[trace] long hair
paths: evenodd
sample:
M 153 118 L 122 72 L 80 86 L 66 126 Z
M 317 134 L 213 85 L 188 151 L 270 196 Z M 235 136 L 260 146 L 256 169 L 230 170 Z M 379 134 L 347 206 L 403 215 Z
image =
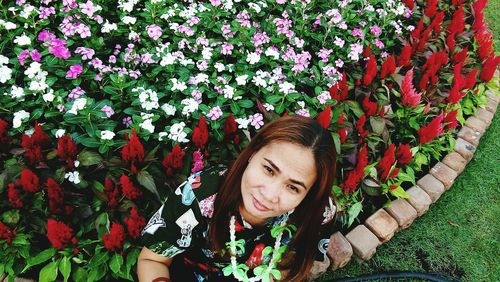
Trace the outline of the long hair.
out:
M 287 252 L 279 265 L 280 269 L 288 271 L 286 281 L 301 281 L 305 279 L 310 271 L 315 258 L 324 209 L 331 194 L 331 190 L 335 176 L 336 166 L 336 155 L 331 135 L 316 120 L 296 115 L 278 118 L 265 126 L 252 138 L 249 144 L 239 155 L 229 170 L 215 200 L 213 216 L 209 228 L 209 238 L 213 250 L 220 254 L 229 238 L 227 228 L 230 217 L 238 213 L 238 208 L 242 202 L 241 187 L 241 179 L 250 158 L 253 154 L 272 142 L 280 141 L 293 143 L 311 149 L 316 163 L 317 175 L 316 181 L 308 192 L 306 196 L 291 215 L 289 222 L 294 224 L 298 229 L 288 246 L 293 252 Z

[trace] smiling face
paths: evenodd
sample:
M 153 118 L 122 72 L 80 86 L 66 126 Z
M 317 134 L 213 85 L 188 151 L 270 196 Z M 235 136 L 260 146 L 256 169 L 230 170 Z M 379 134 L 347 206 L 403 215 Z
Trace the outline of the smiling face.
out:
M 252 156 L 242 176 L 241 183 L 242 204 L 240 207 L 240 213 L 246 221 L 253 225 L 263 224 L 269 218 L 279 216 L 297 207 L 305 197 L 315 182 L 317 175 L 315 161 L 312 150 L 303 146 L 288 142 L 280 141 L 275 141 L 263 147 Z

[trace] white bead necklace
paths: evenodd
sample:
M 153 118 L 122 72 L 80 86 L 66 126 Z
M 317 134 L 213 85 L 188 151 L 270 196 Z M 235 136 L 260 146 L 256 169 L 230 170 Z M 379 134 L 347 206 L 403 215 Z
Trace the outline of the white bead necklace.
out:
M 230 242 L 229 242 L 231 254 L 231 261 L 232 273 L 235 278 L 239 281 L 250 282 L 260 281 L 264 275 L 270 275 L 271 270 L 274 268 L 279 251 L 278 251 L 281 246 L 281 241 L 284 228 L 283 228 L 286 224 L 287 220 L 282 220 L 280 224 L 280 230 L 276 237 L 272 256 L 269 262 L 269 266 L 261 273 L 252 278 L 248 278 L 247 274 L 241 275 L 237 270 L 236 251 L 237 253 L 236 246 L 235 223 L 235 216 L 231 216 L 229 227 L 230 231 Z

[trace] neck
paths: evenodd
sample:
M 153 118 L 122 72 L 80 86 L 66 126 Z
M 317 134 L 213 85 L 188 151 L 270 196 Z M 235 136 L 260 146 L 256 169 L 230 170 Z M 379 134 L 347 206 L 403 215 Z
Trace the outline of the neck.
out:
M 244 208 L 243 203 L 241 206 L 240 204 L 239 210 L 241 217 L 248 223 L 253 226 L 257 226 L 256 227 L 264 225 L 264 224 L 266 220 L 264 219 L 257 218 L 253 216 Z

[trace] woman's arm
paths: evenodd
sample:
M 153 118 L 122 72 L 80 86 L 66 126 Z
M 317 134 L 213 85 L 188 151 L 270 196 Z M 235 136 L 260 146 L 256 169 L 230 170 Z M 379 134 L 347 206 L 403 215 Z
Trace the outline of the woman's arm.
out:
M 161 277 L 170 278 L 169 267 L 173 260 L 173 258 L 166 258 L 152 251 L 145 247 L 143 247 L 140 254 L 138 258 L 137 266 L 137 270 L 138 278 L 140 282 L 150 282 L 156 279 Z M 160 281 L 166 281 L 165 279 Z

